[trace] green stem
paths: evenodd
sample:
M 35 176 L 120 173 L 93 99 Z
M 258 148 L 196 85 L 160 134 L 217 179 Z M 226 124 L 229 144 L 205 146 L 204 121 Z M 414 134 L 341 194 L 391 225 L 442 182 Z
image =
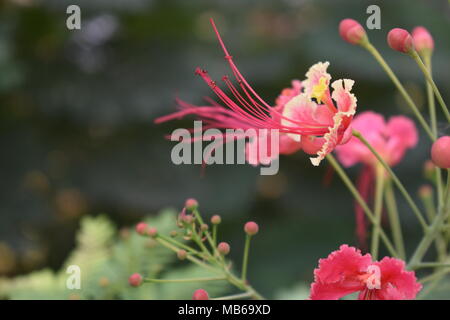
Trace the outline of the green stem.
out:
M 390 167 L 378 153 L 362 135 L 359 131 L 353 130 L 353 135 L 356 137 L 370 150 L 380 163 L 387 171 L 390 175 L 397 187 L 400 191 L 406 200 L 419 221 L 423 229 L 426 230 L 427 226 L 426 222 L 422 214 L 410 195 L 396 175 Z
M 413 269 L 428 268 L 445 267 L 447 268 L 450 267 L 450 263 L 431 262 L 430 262 L 424 262 L 410 267 Z
M 435 101 L 433 91 L 431 84 L 427 81 L 426 82 L 426 88 L 428 103 L 430 120 L 431 124 L 431 128 L 433 132 L 434 135 L 437 136 L 437 121 L 436 114 Z M 424 58 L 425 64 L 430 75 L 432 74 L 432 69 L 431 54 L 428 54 L 424 56 Z
M 372 240 L 371 245 L 371 252 L 374 260 L 378 259 L 379 244 L 381 224 L 382 208 L 383 191 L 384 183 L 384 170 L 380 167 L 376 167 L 376 176 L 375 199 L 374 208 L 375 222 L 376 222 L 373 226 Z
M 212 228 L 213 228 L 212 232 L 212 236 L 213 238 L 212 240 L 213 242 L 215 248 L 217 244 L 217 226 L 215 223 Z
M 245 244 L 243 258 L 242 270 L 242 274 L 241 278 L 244 282 L 246 281 L 247 273 L 248 261 L 249 249 L 250 245 L 251 235 L 246 234 Z
M 450 169 L 447 169 L 447 183 L 445 195 L 444 200 L 444 204 L 440 208 L 438 213 L 434 219 L 433 223 L 427 229 L 425 235 L 417 247 L 415 251 L 408 264 L 408 266 L 413 266 L 419 264 L 431 244 L 438 235 L 443 224 L 450 210 Z
M 340 177 L 355 199 L 361 207 L 369 220 L 373 224 L 377 223 L 376 222 L 375 216 L 350 179 L 341 166 L 331 154 L 327 154 L 327 159 L 333 167 Z M 387 248 L 391 255 L 395 257 L 399 257 L 391 242 L 387 236 L 383 229 L 380 229 L 380 236 Z
M 200 252 L 199 252 L 191 247 L 180 242 L 176 240 L 165 236 L 161 234 L 158 234 L 158 237 L 162 239 L 167 242 L 168 242 L 189 252 L 200 257 L 201 258 L 207 258 Z
M 190 255 L 187 255 L 186 259 L 187 259 L 192 262 L 203 268 L 216 272 L 218 272 L 218 270 L 201 261 L 194 257 Z M 157 235 L 155 239 L 157 241 L 161 244 L 165 246 L 167 248 L 177 253 L 180 249 L 169 242 L 168 242 L 160 237 L 160 235 Z
M 208 231 L 205 231 L 204 233 L 212 249 L 215 256 L 221 256 L 218 251 L 217 249 L 215 240 L 213 239 Z M 196 210 L 195 208 L 194 213 L 195 217 L 198 221 L 200 225 L 200 226 L 204 224 L 203 220 L 197 208 Z M 213 229 L 215 226 L 214 224 Z M 213 231 L 214 233 L 214 228 Z
M 444 268 L 420 279 L 419 282 L 424 283 L 426 283 L 440 278 L 450 272 L 450 268 Z
M 244 293 L 231 295 L 217 298 L 211 299 L 212 300 L 234 300 L 247 298 L 252 296 L 252 293 L 248 292 L 246 292 Z
M 396 249 L 401 259 L 405 260 L 406 256 L 404 245 L 404 243 L 399 215 L 397 205 L 393 188 L 392 189 L 392 184 L 389 179 L 386 184 L 385 194 L 385 198 L 387 210 L 389 218 L 393 238 Z
M 392 70 L 378 51 L 369 41 L 360 44 L 371 53 L 374 57 L 390 78 L 396 87 L 407 103 L 407 104 L 413 112 L 416 117 L 424 129 L 425 131 L 432 141 L 436 140 L 436 137 L 420 112 L 418 108 L 412 99 L 398 79 Z
M 426 79 L 431 86 L 438 101 L 442 109 L 442 110 L 446 117 L 448 122 L 450 123 L 450 113 L 441 95 L 439 90 L 436 85 L 431 75 L 428 71 L 427 67 L 425 66 L 417 52 L 414 49 L 410 54 L 410 55 L 416 62 L 423 73 Z
M 146 278 L 145 277 L 144 282 L 153 283 L 179 283 L 196 282 L 219 281 L 228 279 L 225 277 L 206 277 L 204 278 L 196 278 L 176 279 L 150 279 Z

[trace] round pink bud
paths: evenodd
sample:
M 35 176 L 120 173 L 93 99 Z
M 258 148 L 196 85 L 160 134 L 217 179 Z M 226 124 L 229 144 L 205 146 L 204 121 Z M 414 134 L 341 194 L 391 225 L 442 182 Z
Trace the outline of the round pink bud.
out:
M 148 229 L 148 235 L 153 238 L 157 236 L 158 233 L 156 228 L 154 227 L 152 227 Z
M 356 20 L 350 19 L 345 19 L 340 22 L 339 28 L 339 32 L 342 39 L 352 44 L 356 45 L 367 39 L 367 35 L 365 30 L 360 23 L 359 24 Z
M 416 49 L 418 51 L 422 53 L 426 52 L 430 52 L 433 51 L 434 47 L 434 42 L 433 38 L 427 29 L 421 26 L 417 26 L 419 27 L 414 28 L 412 32 L 413 42 Z
M 212 216 L 210 221 L 211 221 L 212 224 L 217 225 L 221 223 L 221 217 L 219 215 L 215 215 L 213 216 Z
M 392 49 L 400 52 L 407 53 L 411 52 L 414 48 L 413 39 L 411 35 L 407 30 L 399 28 L 394 28 L 388 33 L 387 40 L 389 45 Z
M 249 235 L 252 236 L 258 233 L 259 229 L 259 228 L 258 224 L 252 221 L 248 222 L 247 222 L 244 227 L 245 232 Z
M 428 198 L 432 196 L 433 192 L 433 190 L 431 186 L 429 185 L 424 185 L 420 187 L 418 192 L 420 197 L 423 198 Z
M 193 216 L 191 215 L 186 215 L 182 218 L 183 222 L 185 222 L 187 224 L 192 224 L 194 220 Z
M 218 250 L 221 254 L 226 255 L 230 252 L 230 248 L 229 244 L 225 242 L 221 242 L 220 244 L 219 242 L 217 249 L 218 247 Z
M 137 224 L 135 230 L 136 228 L 136 232 L 141 235 L 145 235 L 147 230 L 148 226 L 146 223 L 142 222 L 141 222 Z
M 431 157 L 434 164 L 440 168 L 445 169 L 446 169 L 450 168 L 450 136 L 443 136 L 438 139 L 433 143 L 431 151 Z
M 183 260 L 185 260 L 187 256 L 187 254 L 186 250 L 182 249 L 180 249 L 177 253 L 177 255 L 178 259 Z
M 197 289 L 193 294 L 192 300 L 209 300 L 209 296 L 207 292 L 203 289 Z
M 134 273 L 129 277 L 128 281 L 131 286 L 136 287 L 140 286 L 142 283 L 143 278 L 142 277 L 139 273 Z
M 198 207 L 198 203 L 196 199 L 190 198 L 188 199 L 187 199 L 185 203 L 185 207 L 187 210 L 191 210 L 191 211 L 196 209 Z

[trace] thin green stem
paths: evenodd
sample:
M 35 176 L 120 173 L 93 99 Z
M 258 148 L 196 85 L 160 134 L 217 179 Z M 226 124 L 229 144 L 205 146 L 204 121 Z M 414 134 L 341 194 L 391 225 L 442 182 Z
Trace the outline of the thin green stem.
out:
M 423 262 L 416 265 L 411 266 L 412 269 L 431 268 L 442 267 L 450 268 L 450 263 L 432 262 Z
M 251 238 L 251 235 L 246 234 L 245 244 L 243 258 L 242 270 L 242 274 L 241 277 L 242 281 L 246 281 L 247 274 L 248 260 L 249 251 Z
M 430 225 L 432 223 L 436 216 L 436 212 L 434 200 L 433 195 L 432 193 L 428 194 L 427 193 L 421 195 L 421 199 Z M 438 235 L 437 235 L 435 240 L 436 250 L 438 254 L 439 261 L 443 261 L 445 259 L 446 255 L 446 243 L 444 238 L 441 233 L 440 231 Z
M 202 258 L 207 258 L 200 252 L 199 252 L 191 247 L 180 242 L 174 239 L 161 234 L 158 234 L 158 237 L 176 246 L 186 250 L 187 251 Z
M 409 262 L 407 266 L 413 266 L 419 264 L 431 244 L 438 235 L 443 224 L 450 210 L 450 169 L 447 169 L 447 183 L 444 200 L 444 204 L 439 208 L 439 211 L 429 228 L 427 230 L 424 236 L 418 245 Z
M 199 266 L 212 271 L 217 272 L 218 272 L 218 270 L 212 267 L 196 258 L 191 255 L 187 255 L 186 259 L 198 265 Z M 180 249 L 181 248 L 177 247 L 163 239 L 158 235 L 157 235 L 155 239 L 157 241 L 161 244 L 165 246 L 167 248 L 177 253 Z
M 415 203 L 412 198 L 403 185 L 391 168 L 371 145 L 362 135 L 359 131 L 353 130 L 353 135 L 359 139 L 373 154 L 390 175 L 392 179 L 406 200 L 419 221 L 423 229 L 426 230 L 427 226 L 426 222 L 421 212 Z
M 405 260 L 406 256 L 401 226 L 397 205 L 393 188 L 392 187 L 392 183 L 389 179 L 386 183 L 385 194 L 385 198 L 387 210 L 393 238 L 396 249 L 401 259 Z
M 384 184 L 384 170 L 380 167 L 376 167 L 376 179 L 374 208 L 375 222 L 376 222 L 373 226 L 372 240 L 371 245 L 371 252 L 374 260 L 378 259 L 379 244 L 380 236 L 380 230 L 382 211 L 383 190 Z
M 361 46 L 368 50 L 374 57 L 387 74 L 397 88 L 400 93 L 403 97 L 425 131 L 432 141 L 436 140 L 436 137 L 420 112 L 418 108 L 410 96 L 405 89 L 392 70 L 378 51 L 369 41 L 361 43 Z
M 436 113 L 435 100 L 432 87 L 430 83 L 426 80 L 426 88 L 428 103 L 431 126 L 434 135 L 437 137 L 437 120 Z M 436 166 L 435 169 L 435 181 L 437 192 L 438 205 L 442 204 L 443 193 L 442 178 L 442 173 L 440 168 Z M 429 74 L 432 76 L 432 68 L 431 53 L 426 53 L 423 57 L 425 65 Z
M 431 84 L 427 81 L 426 82 L 426 88 L 428 104 L 431 127 L 432 130 L 434 135 L 437 136 L 437 123 L 436 112 L 435 101 L 433 91 Z M 425 64 L 428 71 L 431 76 L 432 73 L 432 69 L 431 54 L 426 54 L 424 57 Z
M 214 239 L 212 239 L 214 246 L 214 248 L 217 244 L 217 230 L 218 226 L 215 224 L 213 224 L 212 237 Z
M 216 255 L 220 256 L 220 255 L 217 249 L 215 240 L 211 237 L 211 234 L 207 231 L 204 232 L 204 233 L 213 251 L 214 255 Z M 202 218 L 197 208 L 196 210 L 195 208 L 194 213 L 195 217 L 198 221 L 200 225 L 203 225 L 204 223 Z M 213 229 L 215 226 L 214 224 Z
M 440 92 L 435 83 L 431 75 L 428 71 L 427 67 L 425 66 L 417 52 L 414 49 L 410 54 L 410 55 L 415 61 L 416 62 L 423 73 L 426 79 L 431 86 L 438 101 L 441 107 L 443 112 L 446 117 L 448 122 L 450 123 L 450 113 L 442 97 Z
M 373 224 L 377 223 L 376 222 L 375 216 L 359 192 L 356 188 L 353 183 L 343 169 L 334 157 L 330 154 L 328 154 L 327 159 L 334 169 L 338 174 L 355 199 L 361 207 L 369 220 Z M 391 255 L 395 257 L 399 257 L 391 242 L 387 236 L 383 229 L 380 229 L 380 236 Z
M 212 299 L 210 300 L 232 300 L 243 299 L 247 298 L 252 297 L 252 293 L 250 292 L 243 292 L 245 293 L 230 295 L 221 297 Z
M 434 280 L 439 279 L 443 276 L 450 272 L 450 268 L 443 268 L 427 276 L 420 279 L 419 282 L 424 283 L 426 283 Z
M 203 278 L 196 278 L 176 279 L 150 279 L 146 278 L 145 277 L 144 282 L 151 283 L 180 283 L 199 282 L 203 282 L 216 281 L 227 280 L 227 278 L 225 277 L 205 277 Z

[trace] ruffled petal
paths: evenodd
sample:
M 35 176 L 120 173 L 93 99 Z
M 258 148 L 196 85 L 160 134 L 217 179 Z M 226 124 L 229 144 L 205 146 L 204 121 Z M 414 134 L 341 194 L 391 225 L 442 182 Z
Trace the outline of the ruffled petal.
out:
M 314 270 L 314 276 L 315 280 L 311 288 L 311 293 L 310 298 L 314 300 L 331 298 L 336 299 L 357 291 L 364 289 L 365 283 L 360 280 L 359 276 L 365 273 L 371 262 L 371 256 L 368 254 L 362 256 L 361 251 L 347 245 L 342 245 L 339 250 L 333 252 L 325 259 L 320 259 L 318 268 Z
M 418 282 L 414 271 L 407 271 L 405 265 L 404 261 L 395 258 L 385 257 L 379 262 L 373 263 L 380 268 L 381 274 L 381 289 L 374 291 L 378 300 L 407 300 L 414 299 L 419 291 L 422 289 L 422 285 Z
M 327 154 L 331 153 L 341 141 L 344 133 L 349 127 L 351 121 L 356 111 L 356 106 L 357 98 L 349 91 L 353 88 L 354 81 L 349 79 L 335 80 L 331 85 L 333 89 L 332 98 L 337 102 L 338 110 L 333 117 L 333 126 L 329 127 L 329 131 L 324 136 L 325 142 L 315 158 L 309 158 L 314 166 L 318 166 Z
M 310 67 L 310 68 L 306 74 L 306 79 L 307 80 L 303 81 L 304 91 L 310 99 L 311 97 L 312 99 L 316 86 L 322 86 L 328 88 L 331 79 L 331 75 L 327 73 L 327 69 L 329 65 L 329 62 L 319 62 Z

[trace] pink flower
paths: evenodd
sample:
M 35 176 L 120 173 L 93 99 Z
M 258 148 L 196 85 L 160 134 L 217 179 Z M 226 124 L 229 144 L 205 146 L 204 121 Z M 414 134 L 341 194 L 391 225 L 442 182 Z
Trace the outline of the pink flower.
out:
M 314 282 L 311 286 L 310 295 L 310 299 L 315 300 L 336 300 L 352 293 L 359 292 L 358 300 L 405 300 L 414 299 L 422 287 L 418 282 L 413 271 L 406 271 L 404 261 L 394 258 L 386 257 L 379 261 L 372 261 L 370 254 L 362 255 L 358 249 L 343 244 L 338 250 L 333 252 L 325 259 L 320 259 L 318 268 L 314 270 Z
M 352 127 L 362 133 L 362 134 L 390 166 L 398 164 L 404 156 L 407 149 L 414 147 L 418 141 L 418 134 L 414 122 L 403 116 L 393 116 L 386 122 L 383 116 L 374 112 L 368 111 L 357 115 L 352 122 Z M 373 193 L 374 173 L 378 161 L 372 153 L 357 137 L 353 137 L 344 145 L 336 147 L 336 151 L 338 159 L 345 167 L 349 167 L 359 163 L 364 164 L 358 179 L 357 184 L 358 189 L 363 198 L 368 201 Z M 356 202 L 355 207 L 356 231 L 360 246 L 365 250 L 366 244 L 367 227 L 365 215 L 360 205 Z
M 390 166 L 398 164 L 405 155 L 406 150 L 415 147 L 418 141 L 418 133 L 413 121 L 406 117 L 402 116 L 393 116 L 386 122 L 383 116 L 374 112 L 368 111 L 360 114 L 353 120 L 352 124 L 353 128 L 361 132 L 363 135 Z M 353 166 L 357 163 L 363 163 L 373 167 L 377 164 L 377 160 L 367 147 L 363 145 L 361 141 L 355 137 L 352 137 L 347 144 L 337 147 L 336 150 L 338 158 L 343 165 L 347 167 Z
M 227 50 L 212 20 L 211 21 L 214 30 L 235 78 L 238 84 L 237 88 L 228 77 L 222 77 L 223 81 L 232 94 L 232 98 L 226 94 L 208 74 L 205 70 L 197 68 L 196 72 L 208 85 L 218 97 L 222 105 L 208 98 L 208 105 L 197 106 L 178 100 L 179 111 L 169 115 L 158 118 L 154 122 L 159 123 L 174 119 L 178 119 L 190 114 L 194 114 L 206 124 L 203 129 L 213 128 L 228 129 L 258 129 L 279 130 L 279 154 L 290 154 L 303 148 L 308 153 L 317 155 L 310 161 L 316 166 L 338 145 L 347 141 L 351 134 L 350 125 L 356 110 L 356 97 L 350 92 L 355 81 L 347 79 L 334 81 L 331 85 L 332 93 L 330 87 L 331 76 L 327 72 L 328 62 L 314 64 L 306 74 L 306 80 L 302 82 L 294 80 L 291 88 L 284 89 L 276 101 L 275 106 L 271 106 L 258 95 L 241 74 Z M 261 159 L 257 156 L 250 157 L 247 151 L 247 161 L 253 164 L 266 163 L 272 159 L 278 157 L 278 154 L 269 154 L 267 158 Z M 271 145 L 270 134 L 262 134 L 261 138 L 255 135 L 246 148 L 261 142 Z M 225 132 L 223 142 L 227 136 Z M 266 150 L 271 150 L 269 145 Z

